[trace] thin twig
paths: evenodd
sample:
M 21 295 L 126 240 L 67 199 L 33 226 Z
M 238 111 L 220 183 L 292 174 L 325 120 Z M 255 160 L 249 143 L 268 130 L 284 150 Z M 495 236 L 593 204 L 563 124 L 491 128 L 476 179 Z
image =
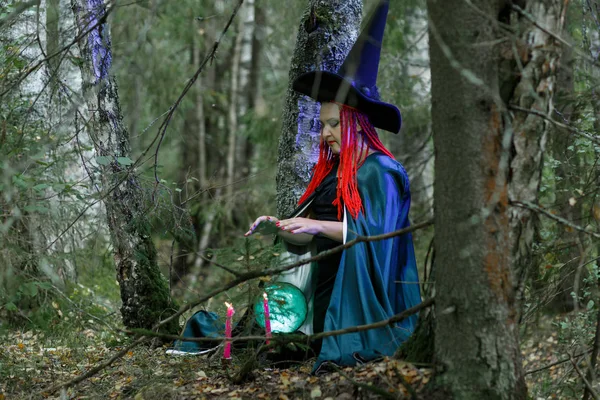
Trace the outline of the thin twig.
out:
M 575 128 L 557 121 L 551 118 L 547 115 L 540 111 L 532 109 L 528 109 L 524 108 L 514 105 L 509 105 L 508 108 L 515 111 L 523 112 L 538 116 L 560 128 L 564 129 L 583 137 L 595 143 L 600 144 L 600 137 L 583 132 Z
M 49 388 L 42 390 L 40 394 L 45 397 L 62 388 L 67 388 L 71 387 L 88 378 L 92 376 L 98 372 L 109 366 L 114 362 L 128 353 L 132 349 L 138 345 L 150 339 L 147 337 L 139 337 L 139 338 L 123 349 L 117 353 L 112 357 L 108 360 L 87 371 L 87 372 L 67 382 L 59 383 Z
M 375 236 L 365 237 L 360 236 L 345 244 L 321 253 L 309 259 L 298 262 L 279 268 L 269 268 L 262 271 L 254 271 L 241 275 L 231 282 L 201 298 L 184 306 L 180 307 L 179 311 L 156 324 L 151 331 L 136 335 L 137 340 L 124 351 L 119 352 L 108 361 L 94 368 L 78 378 L 65 383 L 58 384 L 42 392 L 51 393 L 63 387 L 69 387 L 100 371 L 125 354 L 130 349 L 147 340 L 147 336 L 159 336 L 165 338 L 180 338 L 179 336 L 154 333 L 161 327 L 194 307 L 219 294 L 251 279 L 272 275 L 290 270 L 313 261 L 317 261 L 350 247 L 358 243 L 382 240 L 408 233 L 433 225 L 433 218 L 423 223 L 414 225 L 397 231 Z M 435 302 L 431 297 L 420 304 L 390 318 L 373 324 L 362 325 L 339 330 L 320 333 L 309 337 L 313 340 L 325 337 L 357 332 L 384 327 L 401 321 L 407 317 L 421 310 L 430 306 Z M 214 338 L 189 338 L 190 341 L 214 341 Z M 246 340 L 264 340 L 264 337 L 246 337 Z M 298 336 L 298 339 L 307 340 L 306 336 Z M 244 338 L 235 338 L 239 341 Z
M 549 218 L 554 220 L 573 229 L 587 234 L 592 236 L 596 238 L 600 238 L 600 233 L 593 231 L 591 231 L 585 228 L 575 224 L 561 217 L 555 215 L 541 207 L 529 202 L 525 201 L 511 201 L 510 204 L 517 207 L 526 208 L 544 215 Z
M 512 3 L 511 5 L 513 9 L 528 20 L 535 26 L 542 31 L 555 39 L 565 46 L 573 50 L 577 54 L 593 65 L 597 65 L 597 61 L 591 57 L 584 53 L 578 48 L 574 46 L 566 40 L 557 34 L 551 31 L 547 28 L 543 26 L 538 22 L 537 22 L 533 16 L 528 13 L 516 4 Z
M 596 393 L 592 386 L 585 377 L 585 376 L 573 358 L 571 354 L 569 354 L 569 360 L 584 383 L 585 386 L 588 390 L 591 395 L 594 399 L 595 400 L 600 400 L 600 396 Z
M 235 276 L 239 276 L 242 275 L 238 272 L 226 266 L 208 258 L 199 253 L 195 253 L 206 262 L 208 262 L 232 274 Z
M 570 358 L 565 358 L 552 363 L 551 363 L 535 369 L 526 371 L 523 375 L 528 375 L 543 371 L 557 365 L 570 361 Z M 590 352 L 592 350 L 590 349 L 587 350 L 571 357 L 578 358 Z
M 372 236 L 359 236 L 355 239 L 344 244 L 318 254 L 312 257 L 278 268 L 268 268 L 261 271 L 253 271 L 239 275 L 238 277 L 220 288 L 214 290 L 206 295 L 183 306 L 175 313 L 158 324 L 154 329 L 158 328 L 170 322 L 184 313 L 211 298 L 249 280 L 262 277 L 275 275 L 307 264 L 314 261 L 318 261 L 349 248 L 358 243 L 365 242 L 379 241 L 412 232 L 433 225 L 433 218 L 422 223 L 413 225 L 410 227 L 384 234 Z
M 288 334 L 284 335 L 276 335 L 271 338 L 274 342 L 282 343 L 315 341 L 327 337 L 338 336 L 350 333 L 355 333 L 375 329 L 382 328 L 402 321 L 408 317 L 415 314 L 424 309 L 430 307 L 435 303 L 435 299 L 432 297 L 415 306 L 384 320 L 369 324 L 361 325 L 309 335 Z M 123 332 L 129 334 L 141 335 L 171 340 L 179 340 L 198 343 L 215 342 L 222 342 L 227 339 L 224 337 L 201 337 L 193 338 L 161 333 L 160 332 L 138 329 L 133 330 L 124 330 Z M 253 335 L 251 336 L 243 336 L 231 338 L 231 342 L 265 341 L 265 335 Z
M 52 284 L 51 285 L 55 292 L 61 296 L 80 312 L 99 322 L 109 328 L 112 332 L 117 333 L 120 331 L 119 329 L 114 327 L 103 319 L 94 315 L 78 306 L 78 305 L 65 294 L 57 287 Z
M 49 395 L 61 388 L 68 388 L 92 376 L 103 369 L 109 366 L 115 361 L 125 355 L 129 350 L 146 341 L 151 337 L 159 337 L 172 340 L 184 340 L 194 342 L 205 342 L 224 341 L 225 337 L 217 338 L 187 338 L 175 335 L 162 334 L 157 332 L 136 330 L 128 332 L 136 334 L 136 340 L 128 346 L 116 354 L 107 361 L 93 368 L 84 374 L 74 379 L 67 382 L 57 384 L 40 392 L 45 396 Z M 297 335 L 275 336 L 272 339 L 272 343 L 267 346 L 274 346 L 276 342 L 286 342 L 311 340 L 315 340 L 326 337 L 358 332 L 384 327 L 401 321 L 425 308 L 429 307 L 434 304 L 434 298 L 429 298 L 418 305 L 410 308 L 385 320 L 376 323 L 358 326 L 311 335 Z M 247 336 L 232 339 L 232 342 L 238 341 L 265 340 L 265 336 Z

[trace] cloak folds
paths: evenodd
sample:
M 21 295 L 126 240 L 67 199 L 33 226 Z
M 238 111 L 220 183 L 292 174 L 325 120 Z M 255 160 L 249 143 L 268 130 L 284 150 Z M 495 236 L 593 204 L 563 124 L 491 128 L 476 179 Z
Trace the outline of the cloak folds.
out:
M 343 252 L 332 295 L 325 319 L 324 332 L 369 324 L 384 320 L 408 308 L 418 305 L 421 301 L 417 270 L 411 233 L 380 241 L 358 243 Z M 356 219 L 346 218 L 347 229 L 344 242 L 352 240 L 359 236 L 372 236 L 392 232 L 409 226 L 410 191 L 408 177 L 401 164 L 381 153 L 370 154 L 357 172 L 357 182 L 364 209 Z M 324 361 L 330 361 L 340 365 L 353 365 L 387 355 L 392 356 L 396 350 L 413 332 L 419 316 L 414 315 L 397 324 L 382 328 L 324 338 L 320 354 L 315 367 L 316 372 Z

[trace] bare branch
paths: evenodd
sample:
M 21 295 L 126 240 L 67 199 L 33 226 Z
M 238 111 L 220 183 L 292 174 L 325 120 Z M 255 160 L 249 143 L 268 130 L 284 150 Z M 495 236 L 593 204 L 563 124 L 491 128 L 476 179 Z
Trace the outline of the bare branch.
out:
M 524 375 L 528 375 L 536 373 L 550 368 L 557 365 L 567 362 L 571 360 L 571 358 L 565 358 L 555 362 L 545 365 L 541 367 L 524 372 Z M 572 356 L 574 358 L 578 358 L 585 355 L 591 351 L 591 349 L 588 349 L 588 350 Z
M 560 128 L 564 129 L 583 137 L 595 143 L 600 144 L 600 137 L 583 132 L 578 129 L 554 120 L 547 115 L 540 111 L 531 109 L 528 109 L 513 105 L 509 105 L 508 108 L 515 111 L 523 112 L 538 116 Z
M 569 354 L 569 358 L 571 362 L 577 373 L 580 377 L 584 383 L 585 386 L 591 395 L 594 399 L 595 400 L 600 400 L 600 396 L 596 393 L 592 386 L 585 377 L 583 373 L 573 358 L 571 354 Z
M 161 334 L 156 332 L 159 328 L 199 304 L 223 292 L 251 279 L 277 274 L 306 264 L 313 261 L 317 261 L 330 255 L 341 251 L 358 243 L 382 240 L 408 233 L 432 225 L 432 219 L 423 223 L 385 234 L 367 237 L 360 236 L 345 244 L 321 253 L 309 259 L 279 268 L 270 268 L 260 271 L 254 271 L 241 275 L 236 279 L 219 289 L 215 290 L 203 297 L 180 308 L 178 312 L 155 325 L 152 331 L 130 332 L 136 334 L 137 339 L 123 350 L 116 354 L 107 361 L 95 367 L 76 379 L 53 386 L 43 391 L 42 394 L 50 394 L 63 387 L 70 387 L 95 374 L 110 365 L 116 360 L 122 357 L 131 349 L 148 340 L 149 335 L 170 339 L 183 339 L 196 342 L 221 341 L 225 338 L 184 338 L 174 335 Z M 429 307 L 434 304 L 434 298 L 429 298 L 418 305 L 408 309 L 385 320 L 376 323 L 351 327 L 334 331 L 324 332 L 309 336 L 289 335 L 287 341 L 314 340 L 325 337 L 357 332 L 384 327 L 401 321 L 425 308 Z M 234 341 L 251 340 L 264 340 L 264 336 L 248 336 L 234 339 Z M 284 340 L 276 336 L 273 340 Z
M 318 254 L 308 259 L 285 266 L 277 268 L 269 268 L 259 271 L 252 271 L 238 276 L 238 277 L 222 287 L 214 290 L 206 295 L 183 306 L 175 313 L 166 319 L 158 323 L 152 330 L 155 330 L 174 319 L 177 318 L 187 311 L 215 296 L 249 280 L 266 276 L 270 276 L 296 268 L 314 261 L 318 261 L 349 248 L 358 243 L 363 242 L 369 242 L 382 240 L 408 233 L 433 225 L 433 219 L 396 231 L 380 235 L 364 237 L 360 235 L 355 239 L 344 244 Z
M 402 321 L 408 317 L 415 314 L 424 309 L 430 307 L 435 303 L 435 299 L 432 297 L 415 306 L 405 310 L 387 319 L 376 322 L 371 324 L 361 325 L 309 335 L 289 334 L 273 336 L 270 340 L 276 341 L 280 343 L 301 342 L 313 341 L 328 337 L 360 332 L 385 327 Z M 154 337 L 171 340 L 180 340 L 197 343 L 216 342 L 222 342 L 227 339 L 224 337 L 204 337 L 192 338 L 145 330 L 138 329 L 134 330 L 125 330 L 124 333 Z M 231 338 L 231 342 L 265 341 L 265 335 L 253 335 L 251 336 L 243 336 Z
M 206 262 L 210 263 L 234 275 L 235 276 L 239 276 L 242 275 L 238 272 L 226 266 L 206 257 L 199 253 L 195 253 Z
M 513 201 L 509 203 L 514 206 L 519 207 L 526 208 L 544 215 L 549 218 L 569 227 L 592 236 L 596 238 L 600 238 L 600 233 L 593 231 L 575 224 L 563 218 L 553 214 L 541 207 L 529 202 L 521 201 Z
M 149 337 L 140 337 L 129 345 L 114 355 L 108 360 L 102 363 L 91 369 L 87 372 L 81 375 L 76 378 L 64 383 L 59 383 L 47 389 L 42 390 L 39 394 L 44 397 L 48 396 L 54 392 L 62 388 L 68 388 L 73 386 L 94 375 L 105 368 L 111 365 L 112 363 L 121 358 L 125 355 L 132 349 L 140 344 L 149 340 Z
M 574 46 L 566 40 L 559 35 L 546 28 L 536 21 L 534 17 L 528 13 L 516 4 L 512 3 L 512 8 L 532 23 L 536 27 L 548 35 L 552 37 L 565 46 L 571 49 L 576 53 L 587 61 L 594 65 L 598 65 L 597 60 L 595 60 L 586 54 L 582 52 L 579 48 Z

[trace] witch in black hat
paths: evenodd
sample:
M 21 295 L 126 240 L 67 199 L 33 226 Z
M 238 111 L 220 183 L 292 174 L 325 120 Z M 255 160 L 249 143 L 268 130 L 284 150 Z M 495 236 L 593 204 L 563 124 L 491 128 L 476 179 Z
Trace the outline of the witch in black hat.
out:
M 409 226 L 410 193 L 408 175 L 381 142 L 375 128 L 398 133 L 401 127 L 401 114 L 396 106 L 380 101 L 376 83 L 382 41 L 389 4 L 387 0 L 380 2 L 366 28 L 360 36 L 338 73 L 315 71 L 304 74 L 293 82 L 293 89 L 320 102 L 321 141 L 319 158 L 306 191 L 299 201 L 299 209 L 306 210 L 302 216 L 277 221 L 275 217 L 262 216 L 257 219 L 246 235 L 250 234 L 265 220 L 276 221 L 279 228 L 278 236 L 291 243 L 314 243 L 319 253 L 360 236 L 371 236 L 392 232 Z M 405 234 L 387 240 L 358 244 L 312 265 L 312 283 L 302 286 L 309 303 L 309 318 L 300 330 L 307 334 L 335 330 L 382 321 L 421 302 L 412 236 Z M 315 371 L 327 360 L 340 365 L 352 365 L 392 354 L 414 331 L 418 316 L 414 315 L 399 323 L 383 328 L 325 338 L 321 345 Z

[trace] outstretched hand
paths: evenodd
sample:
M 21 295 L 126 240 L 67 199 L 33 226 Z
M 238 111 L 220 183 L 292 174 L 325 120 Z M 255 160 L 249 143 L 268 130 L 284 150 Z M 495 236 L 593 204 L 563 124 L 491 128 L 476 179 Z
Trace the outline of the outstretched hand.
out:
M 267 221 L 274 223 L 276 227 L 282 231 L 291 233 L 292 234 L 296 234 L 305 233 L 311 235 L 315 235 L 321 233 L 322 229 L 321 221 L 308 218 L 292 218 L 283 220 L 279 220 L 275 217 L 271 216 L 259 216 L 253 223 L 244 235 L 245 236 L 249 236 L 257 231 L 261 232 L 260 225 Z M 272 231 L 267 233 L 273 233 Z
M 290 218 L 292 219 L 281 220 L 277 222 L 277 226 L 282 230 L 293 234 L 297 234 L 304 233 L 312 235 L 316 235 L 322 232 L 322 221 L 317 220 L 308 218 Z
M 244 236 L 248 236 L 254 233 L 257 228 L 258 228 L 260 224 L 266 221 L 270 221 L 274 223 L 278 223 L 279 220 L 275 217 L 271 216 L 259 216 L 250 227 L 248 232 L 245 233 Z

